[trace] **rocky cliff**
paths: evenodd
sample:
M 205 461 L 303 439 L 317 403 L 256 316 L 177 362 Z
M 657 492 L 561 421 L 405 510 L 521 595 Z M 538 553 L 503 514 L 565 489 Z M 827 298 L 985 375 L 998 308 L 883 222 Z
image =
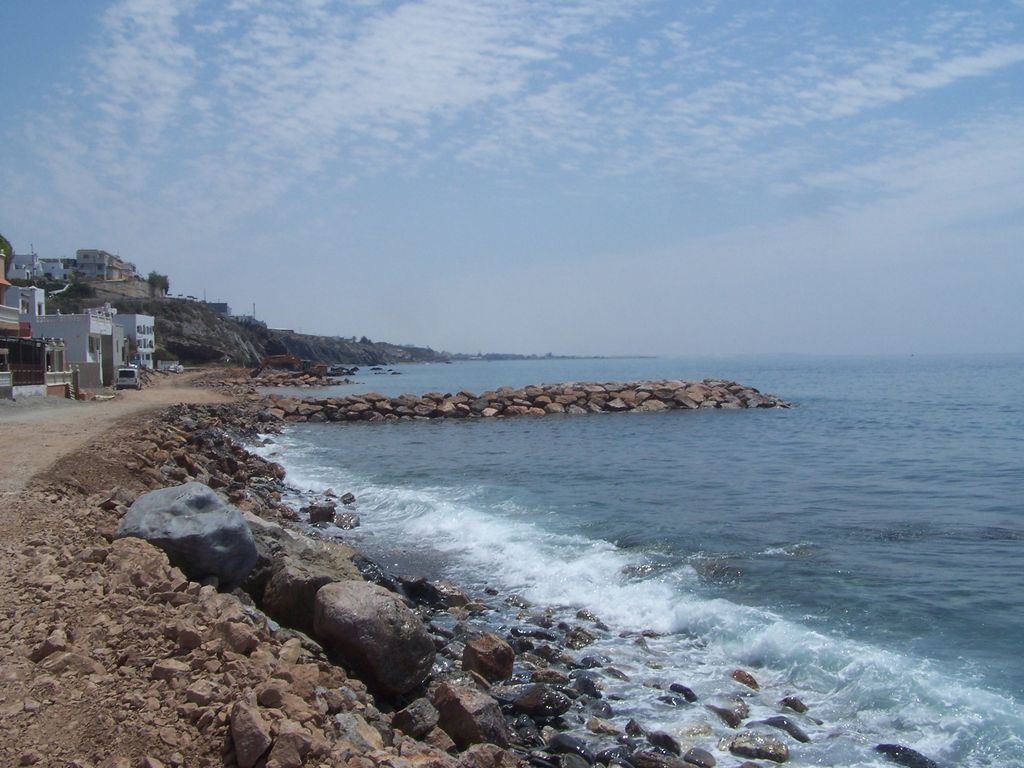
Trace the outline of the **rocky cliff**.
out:
M 450 356 L 427 348 L 397 345 L 366 340 L 356 342 L 340 338 L 309 335 L 288 331 L 269 329 L 260 324 L 247 324 L 224 318 L 203 303 L 176 299 L 154 299 L 126 300 L 114 302 L 119 311 L 149 314 L 155 317 L 157 345 L 184 363 L 220 362 L 253 367 L 266 355 L 291 354 L 303 359 L 332 364 L 384 365 L 405 362 L 424 362 L 446 360 Z

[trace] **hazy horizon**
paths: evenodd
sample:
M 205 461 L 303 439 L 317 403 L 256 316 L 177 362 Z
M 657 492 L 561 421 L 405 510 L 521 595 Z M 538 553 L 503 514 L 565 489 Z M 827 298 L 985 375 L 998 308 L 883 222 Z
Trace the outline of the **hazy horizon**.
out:
M 19 252 L 66 258 L 79 248 L 102 248 L 170 277 L 172 292 L 222 301 L 275 327 L 427 346 L 448 351 L 586 355 L 882 354 L 1021 353 L 1024 341 L 1024 2 L 812 5 L 788 2 L 546 1 L 293 2 L 124 0 L 90 3 L 14 0 L 0 5 L 5 58 L 0 87 L 4 173 L 0 181 L 0 230 Z

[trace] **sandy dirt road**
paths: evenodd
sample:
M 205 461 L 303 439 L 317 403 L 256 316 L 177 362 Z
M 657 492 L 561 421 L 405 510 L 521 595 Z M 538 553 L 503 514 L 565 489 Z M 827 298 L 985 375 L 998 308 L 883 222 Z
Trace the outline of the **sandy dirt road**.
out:
M 141 415 L 175 403 L 197 403 L 228 402 L 231 398 L 216 390 L 193 387 L 190 383 L 200 374 L 192 372 L 178 375 L 154 377 L 155 385 L 137 391 L 123 390 L 113 400 L 82 402 L 53 398 L 23 398 L 17 401 L 0 401 L 0 509 L 5 496 L 21 492 L 32 478 L 44 472 L 62 457 L 84 447 L 114 427 L 122 425 Z

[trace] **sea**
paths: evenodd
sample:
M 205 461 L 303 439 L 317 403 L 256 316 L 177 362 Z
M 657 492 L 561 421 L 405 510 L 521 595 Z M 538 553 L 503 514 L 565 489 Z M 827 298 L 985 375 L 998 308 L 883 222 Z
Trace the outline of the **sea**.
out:
M 458 392 L 538 383 L 720 378 L 736 380 L 794 403 L 792 409 L 709 410 L 485 420 L 293 425 L 258 450 L 286 466 L 288 483 L 299 492 L 352 491 L 362 526 L 338 534 L 389 567 L 452 580 L 478 595 L 488 588 L 520 596 L 571 621 L 580 608 L 594 612 L 611 630 L 585 652 L 607 656 L 630 680 L 607 679 L 606 692 L 620 727 L 628 717 L 705 746 L 733 732 L 699 704 L 674 707 L 661 699 L 672 681 L 690 686 L 704 702 L 745 692 L 753 720 L 779 714 L 778 699 L 795 694 L 809 706 L 808 718 L 790 714 L 812 738 L 804 745 L 776 732 L 790 747 L 793 766 L 882 766 L 894 764 L 873 749 L 879 743 L 905 744 L 944 766 L 1024 766 L 1024 356 L 905 356 L 877 357 L 781 356 L 479 361 L 360 370 L 357 383 L 313 394 Z M 737 667 L 753 673 L 762 689 L 748 692 L 729 678 Z M 515 623 L 514 608 L 486 619 L 498 627 Z

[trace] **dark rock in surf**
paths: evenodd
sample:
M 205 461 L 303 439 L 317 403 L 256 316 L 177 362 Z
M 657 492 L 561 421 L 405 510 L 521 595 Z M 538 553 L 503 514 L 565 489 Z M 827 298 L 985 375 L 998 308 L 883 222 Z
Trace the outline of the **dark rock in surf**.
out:
M 582 739 L 565 733 L 559 733 L 550 738 L 543 748 L 548 752 L 554 754 L 575 754 L 583 758 L 588 764 L 592 765 L 595 761 L 595 757 L 593 753 Z
M 634 752 L 629 758 L 629 763 L 638 768 L 692 768 L 692 766 L 688 766 L 680 757 L 668 754 L 662 751 L 653 749 L 644 749 Z
M 810 738 L 798 725 L 788 718 L 784 716 L 774 716 L 758 721 L 753 721 L 747 725 L 759 724 L 763 724 L 783 730 L 795 739 L 803 743 L 809 742 Z
M 807 712 L 808 708 L 804 702 L 800 698 L 793 696 L 789 696 L 780 700 L 779 704 L 784 708 L 788 708 L 798 713 L 802 714 Z
M 571 699 L 562 693 L 542 684 L 531 683 L 526 685 L 503 686 L 492 688 L 491 693 L 495 699 L 515 712 L 537 718 L 550 718 L 557 717 L 565 713 L 572 705 Z
M 681 755 L 682 751 L 681 746 L 678 741 L 669 734 L 663 731 L 655 731 L 648 733 L 647 738 L 652 745 L 667 751 L 675 755 Z
M 689 703 L 694 703 L 698 701 L 698 697 L 691 688 L 679 683 L 672 683 L 669 687 L 670 691 L 678 694 L 684 698 Z
M 916 751 L 906 746 L 894 744 L 880 744 L 875 747 L 875 751 L 879 752 L 885 755 L 894 762 L 907 768 L 940 768 L 936 762 Z
M 713 755 L 706 750 L 698 747 L 693 747 L 687 751 L 683 758 L 685 763 L 701 768 L 714 768 L 717 762 Z
M 749 706 L 743 701 L 739 699 L 728 702 L 725 706 L 720 706 L 712 704 L 705 705 L 707 709 L 719 716 L 722 721 L 731 727 L 735 728 L 739 726 L 745 718 L 749 717 Z

